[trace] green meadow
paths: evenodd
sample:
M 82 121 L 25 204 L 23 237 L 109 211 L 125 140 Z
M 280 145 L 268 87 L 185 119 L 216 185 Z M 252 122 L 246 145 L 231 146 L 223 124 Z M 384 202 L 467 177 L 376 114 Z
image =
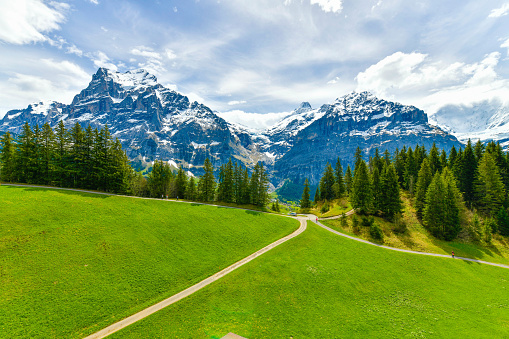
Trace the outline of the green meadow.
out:
M 331 233 L 309 222 L 308 229 L 302 234 L 258 258 L 191 296 L 152 315 L 112 335 L 112 338 L 220 338 L 230 332 L 252 339 L 259 338 L 501 338 L 509 336 L 509 270 L 450 258 L 440 258 L 397 252 L 357 242 Z
M 170 296 L 202 280 L 298 228 L 298 221 L 258 212 L 194 204 L 93 194 L 38 188 L 0 186 L 0 338 L 74 338 L 88 335 Z

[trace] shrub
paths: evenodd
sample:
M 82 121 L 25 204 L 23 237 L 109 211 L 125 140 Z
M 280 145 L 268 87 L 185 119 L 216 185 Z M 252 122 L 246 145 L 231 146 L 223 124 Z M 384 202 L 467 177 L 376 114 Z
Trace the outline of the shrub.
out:
M 353 216 L 352 218 L 352 222 L 353 232 L 357 234 L 361 233 L 360 232 L 359 221 L 357 217 L 358 216 Z
M 374 217 L 372 216 L 366 217 L 368 216 L 362 216 L 361 221 L 362 226 L 369 227 L 371 227 L 374 223 Z
M 396 234 L 401 234 L 405 233 L 407 229 L 407 225 L 406 223 L 401 216 L 401 214 L 397 214 L 394 218 L 394 225 L 393 232 Z
M 374 239 L 383 241 L 383 239 L 384 235 L 382 230 L 378 224 L 374 223 L 370 228 L 370 236 Z
M 328 212 L 330 208 L 327 200 L 325 200 L 325 201 L 321 208 L 321 213 L 325 213 Z
M 342 213 L 342 216 L 340 218 L 340 223 L 341 227 L 345 228 L 348 227 L 348 223 L 345 213 Z

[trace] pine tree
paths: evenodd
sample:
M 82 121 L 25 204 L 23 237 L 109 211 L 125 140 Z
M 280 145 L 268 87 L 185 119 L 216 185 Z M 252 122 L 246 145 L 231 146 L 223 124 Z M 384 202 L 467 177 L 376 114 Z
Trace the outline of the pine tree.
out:
M 347 194 L 350 195 L 352 191 L 353 179 L 351 170 L 349 164 L 345 173 L 345 186 Z
M 304 184 L 304 188 L 301 200 L 300 202 L 301 208 L 309 208 L 311 207 L 310 196 L 310 191 L 308 179 L 306 177 Z
M 188 185 L 187 180 L 187 176 L 184 169 L 180 166 L 177 172 L 177 175 L 175 179 L 176 191 L 175 193 L 177 198 L 183 198 L 187 195 L 185 193 Z
M 317 186 L 314 197 L 314 204 L 316 205 L 320 200 L 320 193 L 319 186 Z
M 356 173 L 358 167 L 360 163 L 364 161 L 363 158 L 362 151 L 359 146 L 358 148 L 357 146 L 356 151 L 354 157 L 355 161 L 354 174 L 355 176 L 355 171 Z
M 333 200 L 335 196 L 334 187 L 334 172 L 330 164 L 327 162 L 325 170 L 319 184 L 320 186 L 321 200 Z
M 61 119 L 56 127 L 55 136 L 56 140 L 55 167 L 55 178 L 56 184 L 62 187 L 65 187 L 69 185 L 68 163 L 69 159 L 69 149 L 70 147 L 69 142 L 70 136 L 63 123 Z
M 479 163 L 484 153 L 485 149 L 485 147 L 481 140 L 478 140 L 473 148 L 474 155 L 476 160 L 476 163 Z
M 509 216 L 506 209 L 502 207 L 499 211 L 497 215 L 497 217 L 498 229 L 500 234 L 505 236 L 509 236 Z
M 201 201 L 214 201 L 216 183 L 213 172 L 213 168 L 211 163 L 208 157 L 207 157 L 204 162 L 203 168 L 205 172 L 200 178 L 198 185 L 198 194 Z
M 185 191 L 185 196 L 184 194 L 185 199 L 190 200 L 192 201 L 196 199 L 196 186 L 194 176 L 191 175 L 188 182 L 187 187 Z
M 481 212 L 488 216 L 492 216 L 499 211 L 503 204 L 505 199 L 505 189 L 497 166 L 491 153 L 486 152 L 480 160 L 475 181 L 475 185 L 476 205 Z
M 460 190 L 462 191 L 465 202 L 469 204 L 473 203 L 475 201 L 474 182 L 476 175 L 477 163 L 471 143 L 469 139 L 462 155 L 459 172 L 460 176 L 459 183 L 460 181 Z
M 41 135 L 41 146 L 42 164 L 42 168 L 44 180 L 43 183 L 48 184 L 53 183 L 55 179 L 56 155 L 55 135 L 52 129 L 48 123 L 44 123 Z
M 407 152 L 404 173 L 404 179 L 403 183 L 405 188 L 412 193 L 413 193 L 413 187 L 417 173 L 415 160 L 414 153 L 411 147 L 409 147 Z
M 380 185 L 381 186 L 379 208 L 382 212 L 385 218 L 389 220 L 393 220 L 394 216 L 400 213 L 402 209 L 402 202 L 400 198 L 399 186 L 397 174 L 393 164 L 385 165 L 381 176 Z
M 430 152 L 428 157 L 429 165 L 433 176 L 436 172 L 441 172 L 441 163 L 437 147 L 436 146 L 434 142 Z
M 0 137 L 0 181 L 9 182 L 15 181 L 16 174 L 15 169 L 16 164 L 15 161 L 15 147 L 14 140 L 9 132 L 7 132 Z
M 381 211 L 382 189 L 381 180 L 379 170 L 377 166 L 374 166 L 373 170 L 371 174 L 371 183 L 373 191 L 373 209 L 376 214 L 380 209 Z M 386 166 L 385 164 L 383 168 Z
M 423 221 L 425 226 L 430 232 L 434 236 L 440 239 L 450 241 L 456 237 L 460 230 L 460 217 L 459 215 L 460 207 L 458 203 L 459 190 L 455 187 L 454 179 L 450 171 L 446 170 L 442 176 L 437 170 L 428 188 L 426 195 L 426 202 L 423 217 Z
M 416 185 L 415 196 L 415 205 L 417 217 L 420 219 L 422 219 L 425 206 L 426 193 L 431 182 L 433 177 L 431 173 L 431 169 L 429 163 L 427 159 L 424 159 L 420 168 Z
M 35 147 L 33 131 L 28 123 L 25 123 L 22 130 L 21 134 L 18 136 L 18 140 L 16 154 L 16 167 L 15 171 L 17 176 L 15 180 L 19 182 L 28 183 L 33 183 L 35 167 Z
M 356 169 L 353 180 L 352 191 L 351 199 L 352 207 L 358 210 L 360 214 L 367 214 L 371 211 L 372 205 L 372 190 L 367 166 L 365 162 L 361 161 Z
M 125 194 L 129 193 L 129 179 L 132 175 L 133 171 L 128 158 L 125 152 L 122 147 L 120 142 L 117 137 L 112 146 L 110 151 L 111 155 L 111 162 L 110 166 L 111 170 L 111 179 L 107 188 L 111 192 Z M 170 172 L 170 179 L 171 177 L 171 170 Z
M 335 167 L 335 194 L 336 198 L 340 198 L 344 196 L 345 192 L 345 185 L 343 175 L 343 170 L 340 159 L 338 156 L 337 161 Z
M 249 204 L 251 200 L 250 181 L 249 173 L 247 168 L 244 168 L 242 176 L 242 180 L 241 193 L 242 198 L 240 203 L 243 204 Z
M 151 197 L 160 198 L 164 198 L 169 192 L 170 185 L 172 178 L 171 170 L 169 164 L 165 163 L 160 160 L 155 160 L 153 165 L 152 170 L 148 175 L 148 186 Z

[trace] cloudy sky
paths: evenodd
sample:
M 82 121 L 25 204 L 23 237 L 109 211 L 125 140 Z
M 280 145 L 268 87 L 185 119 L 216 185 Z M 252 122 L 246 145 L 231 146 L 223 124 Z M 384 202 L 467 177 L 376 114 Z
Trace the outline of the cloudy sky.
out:
M 142 0 L 64 0 L 56 1 L 28 0 L 0 0 L 0 118 L 10 109 L 26 107 L 30 103 L 42 100 L 55 100 L 68 104 L 77 93 L 86 86 L 99 66 L 123 72 L 131 69 L 144 68 L 155 74 L 161 83 L 207 105 L 225 116 L 257 128 L 269 124 L 304 101 L 318 107 L 352 91 L 368 90 L 383 98 L 415 105 L 430 113 L 447 104 L 470 104 L 486 100 L 509 101 L 509 1 L 473 0 L 423 1 L 393 0 Z

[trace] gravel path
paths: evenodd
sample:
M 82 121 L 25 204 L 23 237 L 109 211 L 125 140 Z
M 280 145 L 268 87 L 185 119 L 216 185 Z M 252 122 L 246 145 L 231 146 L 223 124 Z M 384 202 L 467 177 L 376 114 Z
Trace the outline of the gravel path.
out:
M 94 339 L 103 338 L 140 320 L 176 302 L 190 295 L 231 272 L 281 244 L 297 236 L 305 231 L 307 219 L 305 218 L 297 218 L 300 222 L 300 227 L 292 233 L 270 244 L 258 251 L 217 273 L 186 289 L 181 292 L 174 295 L 125 319 L 111 325 L 85 338 L 86 339 Z
M 383 245 L 371 242 L 366 240 L 351 236 L 345 234 L 332 229 L 318 222 L 317 224 L 321 227 L 331 232 L 344 237 L 371 245 L 391 250 L 396 251 L 424 255 L 439 257 L 450 258 L 452 259 L 452 256 L 443 254 L 431 253 L 415 251 L 396 248 Z M 495 266 L 505 268 L 509 268 L 509 266 L 507 265 L 489 262 L 476 259 L 461 257 L 456 256 L 454 259 L 457 259 Z

